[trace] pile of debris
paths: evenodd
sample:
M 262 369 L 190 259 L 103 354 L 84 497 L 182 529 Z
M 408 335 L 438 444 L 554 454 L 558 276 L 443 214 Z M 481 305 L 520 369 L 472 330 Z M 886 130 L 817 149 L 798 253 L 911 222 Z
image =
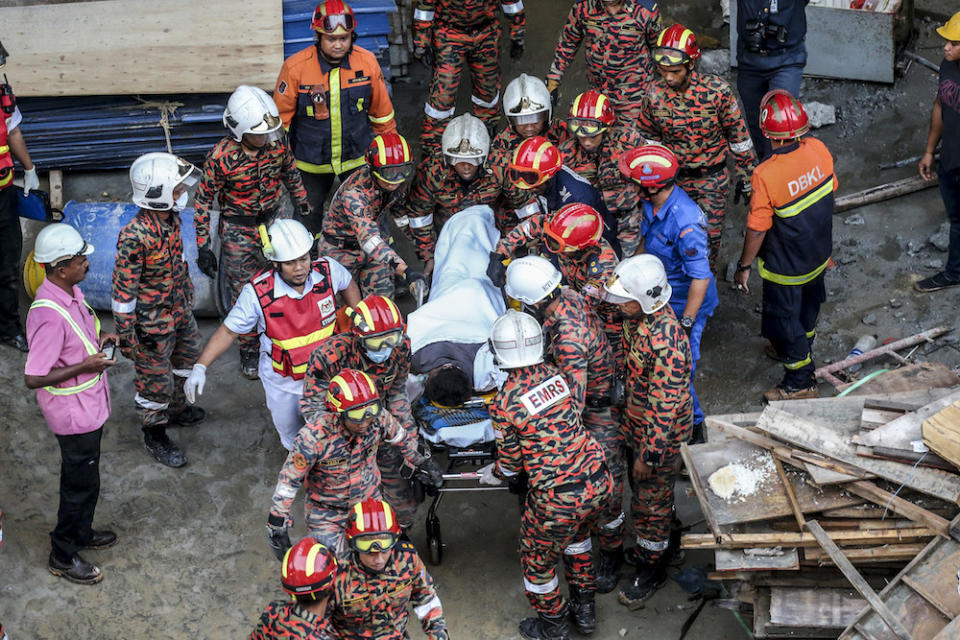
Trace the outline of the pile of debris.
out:
M 708 577 L 721 582 L 753 616 L 752 634 L 756 638 L 839 638 L 843 640 L 943 640 L 960 638 L 960 405 L 960 380 L 955 377 L 950 388 L 928 386 L 918 390 L 771 403 L 762 413 L 710 416 L 711 442 L 683 447 L 682 454 L 710 532 L 682 536 L 683 549 L 715 549 L 715 570 Z

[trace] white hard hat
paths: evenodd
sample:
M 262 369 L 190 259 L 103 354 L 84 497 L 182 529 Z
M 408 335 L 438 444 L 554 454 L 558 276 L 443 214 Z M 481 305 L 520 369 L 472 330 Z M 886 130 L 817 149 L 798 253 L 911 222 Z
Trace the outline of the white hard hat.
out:
M 522 74 L 507 85 L 503 98 L 504 111 L 512 125 L 533 123 L 539 118 L 539 114 L 546 113 L 546 121 L 552 117 L 552 105 L 549 92 L 544 82 L 538 78 Z
M 562 278 L 560 271 L 548 260 L 540 256 L 530 255 L 511 261 L 506 270 L 505 292 L 509 297 L 526 304 L 536 304 L 552 293 L 560 285 Z
M 266 259 L 275 262 L 285 262 L 297 259 L 309 253 L 314 243 L 314 238 L 303 224 L 295 220 L 289 219 L 279 219 L 270 225 L 267 233 L 269 238 L 264 242 L 263 253 Z
M 54 264 L 63 259 L 71 258 L 77 255 L 89 255 L 94 252 L 94 247 L 86 242 L 75 228 L 65 223 L 55 223 L 47 226 L 40 231 L 36 238 L 34 246 L 34 260 L 41 264 Z
M 672 292 L 662 263 L 657 257 L 650 254 L 641 254 L 630 257 L 615 266 L 614 272 L 604 287 L 606 293 L 605 300 L 615 304 L 622 304 L 629 301 L 637 301 L 645 314 L 653 314 L 669 302 Z
M 130 179 L 133 191 L 132 202 L 143 208 L 162 211 L 169 210 L 179 211 L 185 206 L 189 196 L 185 193 L 178 199 L 173 198 L 173 190 L 181 183 L 191 186 L 198 182 L 199 171 L 189 162 L 172 154 L 163 152 L 152 152 L 140 156 L 132 165 L 130 171 Z
M 490 146 L 490 138 L 488 130 L 481 120 L 470 114 L 463 114 L 451 120 L 447 125 L 442 136 L 442 148 L 444 156 L 450 164 L 461 162 L 469 162 L 477 166 L 483 164 L 489 152 Z
M 496 364 L 502 369 L 516 368 L 536 364 L 543 362 L 544 342 L 541 326 L 534 317 L 526 313 L 508 309 L 504 314 L 497 318 L 491 329 L 491 344 L 496 360 Z
M 271 97 L 263 90 L 257 87 L 240 84 L 230 97 L 223 115 L 223 123 L 231 132 L 236 141 L 240 142 L 244 134 L 270 134 L 278 131 L 282 125 L 277 106 Z

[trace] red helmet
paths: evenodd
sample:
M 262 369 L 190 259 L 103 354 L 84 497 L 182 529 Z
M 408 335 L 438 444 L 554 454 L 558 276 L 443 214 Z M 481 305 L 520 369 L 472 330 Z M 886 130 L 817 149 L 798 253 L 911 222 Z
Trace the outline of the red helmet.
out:
M 326 35 L 340 35 L 354 32 L 356 27 L 356 21 L 354 13 L 348 4 L 342 0 L 324 0 L 315 9 L 311 26 L 313 30 Z
M 768 92 L 763 98 L 760 105 L 760 125 L 763 135 L 770 139 L 792 139 L 800 137 L 810 130 L 808 117 L 802 104 L 785 89 L 775 89 Z
M 287 551 L 283 558 L 281 583 L 284 591 L 294 596 L 309 595 L 323 594 L 332 591 L 337 571 L 337 562 L 335 556 L 329 549 L 312 538 L 308 537 L 301 540 Z
M 657 188 L 662 188 L 672 184 L 679 169 L 678 160 L 670 149 L 660 144 L 649 144 L 627 151 L 621 156 L 618 164 L 620 171 L 624 177 L 632 180 L 644 187 Z
M 396 133 L 387 133 L 376 136 L 368 147 L 367 160 L 373 174 L 378 178 L 389 184 L 399 184 L 411 178 L 414 172 L 413 157 L 408 144 L 404 137 Z
M 353 323 L 353 332 L 359 336 L 365 348 L 376 351 L 387 347 L 392 348 L 397 346 L 402 342 L 404 326 L 402 315 L 396 304 L 388 298 L 378 295 L 369 295 L 358 303 L 355 308 L 347 308 L 347 315 Z
M 345 532 L 348 542 L 352 548 L 360 552 L 385 551 L 393 547 L 399 539 L 401 532 L 401 528 L 394 510 L 388 503 L 380 499 L 370 498 L 354 505 L 350 511 L 346 525 Z
M 330 411 L 341 414 L 351 421 L 360 422 L 369 417 L 374 417 L 380 414 L 380 404 L 379 393 L 373 380 L 364 372 L 349 368 L 343 370 L 331 379 L 326 396 L 326 405 Z
M 580 203 L 571 203 L 562 207 L 543 223 L 544 241 L 548 249 L 554 253 L 573 252 L 598 244 L 604 228 L 603 221 L 599 213 L 591 206 Z
M 656 63 L 662 66 L 670 66 L 685 65 L 701 58 L 701 52 L 693 32 L 678 23 L 664 29 L 658 34 L 656 47 L 653 52 L 653 56 Z
M 563 165 L 560 153 L 556 146 L 542 136 L 535 136 L 525 140 L 518 145 L 513 154 L 512 161 L 508 168 L 508 176 L 515 186 L 521 189 L 531 189 L 542 184 L 559 172 Z
M 575 135 L 593 136 L 603 132 L 608 127 L 615 123 L 616 116 L 607 97 L 594 88 L 577 96 L 571 106 L 567 123 L 568 130 Z

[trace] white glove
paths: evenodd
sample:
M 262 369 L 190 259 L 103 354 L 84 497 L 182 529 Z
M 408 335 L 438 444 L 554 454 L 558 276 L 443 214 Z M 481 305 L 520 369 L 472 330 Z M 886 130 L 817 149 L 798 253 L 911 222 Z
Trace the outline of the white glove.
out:
M 194 404 L 197 396 L 202 395 L 206 377 L 205 374 L 206 366 L 198 363 L 193 366 L 189 375 L 184 384 L 184 391 L 186 398 L 190 404 Z
M 31 190 L 39 190 L 40 185 L 37 173 L 36 166 L 28 170 L 25 170 L 24 179 L 24 194 L 28 196 Z
M 477 472 L 479 476 L 479 484 L 491 486 L 499 486 L 503 484 L 503 481 L 494 474 L 494 468 L 496 463 L 494 462 L 480 468 Z

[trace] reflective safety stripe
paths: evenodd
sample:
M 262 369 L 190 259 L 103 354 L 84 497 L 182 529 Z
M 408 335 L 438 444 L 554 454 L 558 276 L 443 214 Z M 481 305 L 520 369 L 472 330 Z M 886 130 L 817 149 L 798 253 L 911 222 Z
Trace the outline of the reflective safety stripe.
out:
M 617 518 L 603 525 L 602 524 L 602 528 L 609 530 L 613 530 L 619 528 L 623 523 L 625 519 L 625 515 L 622 511 Z
M 777 274 L 766 269 L 764 261 L 758 257 L 758 271 L 761 278 L 778 284 L 792 286 L 801 285 L 811 281 L 820 275 L 829 264 L 830 258 L 814 270 L 806 274 L 795 276 L 789 276 Z
M 8 184 L 13 181 L 14 174 L 11 169 L 4 178 L 0 178 L 0 187 L 4 187 Z
M 501 474 L 505 477 L 513 477 L 519 474 L 518 472 L 507 470 L 502 467 L 498 460 L 497 468 Z
M 785 218 L 792 217 L 806 209 L 833 192 L 833 176 L 831 175 L 821 186 L 809 194 L 793 204 L 789 206 L 781 208 L 774 208 L 774 212 L 778 217 Z
M 51 300 L 42 299 L 33 301 L 29 309 L 40 308 L 45 308 L 53 310 L 65 320 L 80 340 L 89 356 L 95 354 L 100 351 L 98 346 L 92 343 L 66 309 Z M 53 395 L 59 395 L 63 396 L 76 394 L 91 388 L 101 381 L 103 376 L 102 372 L 92 378 L 80 384 L 67 387 L 46 386 L 42 388 Z M 84 300 L 84 304 L 93 316 L 97 335 L 101 332 L 99 319 L 93 309 Z
M 729 145 L 731 150 L 735 153 L 744 153 L 750 150 L 754 147 L 752 139 L 748 138 L 742 142 L 736 143 L 732 143 Z
M 784 367 L 790 370 L 796 370 L 808 365 L 812 362 L 811 355 L 808 353 L 807 357 L 802 360 L 796 362 L 788 363 L 784 363 Z
M 411 229 L 415 229 L 422 228 L 433 225 L 433 214 L 429 214 L 425 216 L 415 217 L 409 218 L 409 225 Z
M 129 302 L 124 302 L 114 299 L 111 302 L 111 308 L 114 313 L 122 314 L 135 312 L 137 302 L 136 299 Z
M 364 253 L 371 254 L 375 250 L 377 246 L 383 244 L 383 241 L 379 234 L 375 234 L 370 236 L 359 245 L 361 249 Z
M 302 374 L 306 372 L 307 368 L 307 363 L 300 365 L 293 365 L 291 368 L 291 372 L 294 374 Z M 283 375 L 284 368 L 284 364 L 275 360 L 271 359 L 272 363 L 275 371 L 281 375 Z
M 418 619 L 422 620 L 425 617 L 434 609 L 441 609 L 441 602 L 438 596 L 434 595 L 431 599 L 422 605 L 414 607 L 414 612 Z
M 534 201 L 527 205 L 517 208 L 515 211 L 517 218 L 522 220 L 530 216 L 541 212 L 541 210 L 538 202 Z
M 577 555 L 590 552 L 592 549 L 592 542 L 589 536 L 585 540 L 568 545 L 564 550 L 564 555 Z
M 544 584 L 537 584 L 530 581 L 525 577 L 523 578 L 523 582 L 525 590 L 533 593 L 542 595 L 547 594 L 557 589 L 559 585 L 558 577 L 554 576 L 550 581 Z
M 191 373 L 191 369 L 177 369 L 175 368 L 171 370 L 175 376 L 183 378 L 188 378 Z
M 812 329 L 814 330 L 809 331 L 805 334 L 808 339 L 811 339 L 815 338 L 816 334 L 816 329 Z
M 4 146 L 0 146 L 0 154 L 4 154 L 8 153 L 10 149 L 8 145 L 2 145 Z
M 331 335 L 335 327 L 332 323 L 329 327 L 325 327 L 319 330 L 313 332 L 305 336 L 296 337 L 283 340 L 279 340 L 271 338 L 271 342 L 282 350 L 291 350 L 297 348 L 306 346 L 322 340 Z
M 385 116 L 381 117 L 374 117 L 373 115 L 369 115 L 368 118 L 370 121 L 376 124 L 384 124 L 395 118 L 395 113 L 392 109 L 391 112 Z
M 297 493 L 297 488 L 290 486 L 283 482 L 278 482 L 275 489 L 275 494 L 281 498 L 295 498 Z
M 500 96 L 499 91 L 494 97 L 492 101 L 487 102 L 475 95 L 471 95 L 472 103 L 485 108 L 495 108 L 499 102 Z
M 415 9 L 413 18 L 417 21 L 430 22 L 434 19 L 435 11 L 428 11 L 420 9 Z
M 340 93 L 341 89 L 340 82 L 340 68 L 332 68 L 329 74 L 330 100 L 329 110 L 330 114 L 331 140 L 331 164 L 334 171 L 338 175 L 343 173 L 342 160 L 343 140 L 341 106 Z
M 152 401 L 137 393 L 135 396 L 135 403 L 139 406 L 145 409 L 155 411 L 160 411 L 165 410 L 169 407 L 169 403 L 163 402 L 163 403 Z
M 518 1 L 514 3 L 502 3 L 501 6 L 504 14 L 509 15 L 516 14 L 522 12 L 524 8 L 522 1 Z
M 424 111 L 426 115 L 434 119 L 438 119 L 443 120 L 452 117 L 455 112 L 455 107 L 447 110 L 439 110 L 435 108 L 428 103 L 424 103 Z
M 495 438 L 503 439 L 503 432 L 499 430 L 494 429 L 493 431 Z
M 409 224 L 409 216 L 402 216 L 394 218 L 394 224 L 399 228 L 407 227 Z
M 389 444 L 395 445 L 400 443 L 404 438 L 406 431 L 404 427 L 398 427 L 395 434 L 385 441 Z
M 669 540 L 658 541 L 654 541 L 642 538 L 638 535 L 636 538 L 636 544 L 645 549 L 652 551 L 663 551 L 667 549 L 669 544 Z
M 334 173 L 334 167 L 330 164 L 325 164 L 319 165 L 310 163 L 300 160 L 296 160 L 296 164 L 297 168 L 308 173 L 319 174 Z M 364 156 L 340 163 L 342 173 L 363 165 L 367 162 Z

